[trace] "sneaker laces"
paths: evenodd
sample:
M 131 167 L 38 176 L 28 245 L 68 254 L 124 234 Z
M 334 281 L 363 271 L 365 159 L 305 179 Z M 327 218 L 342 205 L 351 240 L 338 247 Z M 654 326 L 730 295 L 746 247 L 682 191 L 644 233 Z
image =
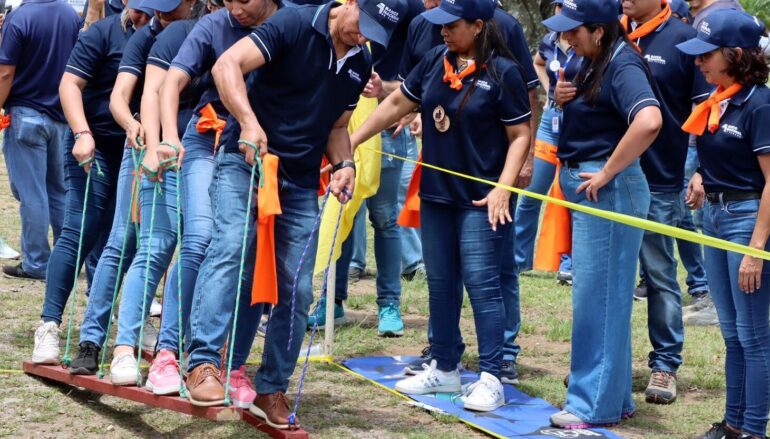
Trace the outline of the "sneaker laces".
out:
M 77 359 L 86 359 L 92 356 L 98 355 L 99 350 L 98 347 L 90 343 L 85 343 L 80 346 L 78 354 Z
M 312 315 L 317 318 L 321 309 L 325 309 L 325 306 L 326 300 L 324 296 L 317 301 L 315 306 L 312 312 Z
M 389 321 L 389 322 L 398 320 L 400 314 L 398 309 L 393 303 L 383 308 L 382 313 L 380 320 L 383 321 Z
M 119 368 L 124 365 L 122 364 L 125 363 L 129 363 L 133 361 L 134 359 L 133 354 L 126 353 L 118 356 L 113 359 L 113 363 L 112 368 L 115 369 Z M 133 367 L 135 366 L 130 366 Z
M 672 374 L 662 371 L 652 372 L 651 379 L 651 385 L 656 387 L 663 388 L 667 388 L 669 387 Z
M 431 347 L 432 346 L 428 345 L 421 351 L 421 359 L 430 358 L 431 356 Z M 424 364 L 423 367 L 425 366 Z
M 165 372 L 169 369 L 173 369 L 173 372 L 178 372 L 179 368 L 176 358 L 170 353 L 166 355 L 159 356 L 153 361 L 152 368 L 156 370 L 161 374 Z
M 203 365 L 201 370 L 198 374 L 196 383 L 193 384 L 196 386 L 203 382 L 206 378 L 210 377 L 214 377 L 215 379 L 219 380 L 218 374 L 213 366 L 207 365 Z
M 47 323 L 41 327 L 40 340 L 40 345 L 45 346 L 54 346 L 58 347 L 59 342 L 58 331 L 58 327 L 53 323 Z
M 230 378 L 230 388 L 236 388 L 247 387 L 253 389 L 251 382 L 246 375 L 243 367 L 236 370 L 231 371 Z

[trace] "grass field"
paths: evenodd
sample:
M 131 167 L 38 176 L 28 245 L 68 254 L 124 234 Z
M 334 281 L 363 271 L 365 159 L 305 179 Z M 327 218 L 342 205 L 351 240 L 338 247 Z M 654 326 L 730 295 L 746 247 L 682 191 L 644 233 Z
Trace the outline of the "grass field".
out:
M 259 437 L 259 432 L 239 423 L 214 423 L 80 390 L 43 383 L 19 373 L 21 362 L 32 354 L 33 337 L 44 296 L 44 283 L 14 280 L 2 277 L 0 284 L 0 437 L 101 437 Z M 360 437 L 375 438 L 465 438 L 484 436 L 446 416 L 435 416 L 411 407 L 401 400 L 329 365 L 311 364 L 300 411 L 300 420 L 313 437 L 332 438 Z M 632 438 L 687 438 L 705 430 L 710 423 L 721 419 L 724 401 L 723 344 L 717 327 L 686 327 L 685 362 L 679 373 L 679 399 L 671 406 L 654 406 L 645 403 L 643 394 L 649 372 L 645 361 L 650 347 L 647 335 L 645 303 L 636 303 L 633 318 L 634 368 L 634 395 L 637 401 L 637 416 L 614 429 L 619 435 Z M 535 273 L 521 278 L 523 324 L 520 339 L 522 353 L 520 357 L 521 389 L 529 394 L 543 398 L 558 406 L 564 402 L 563 376 L 568 372 L 571 324 L 570 288 L 557 286 L 552 274 Z M 349 323 L 336 333 L 335 359 L 339 360 L 366 355 L 418 354 L 424 345 L 428 313 L 427 289 L 424 279 L 403 283 L 402 310 L 407 329 L 404 338 L 383 339 L 376 336 L 375 282 L 370 278 L 352 285 L 347 308 Z M 17 205 L 10 192 L 5 165 L 0 163 L 0 236 L 19 250 L 19 225 Z M 466 367 L 475 368 L 477 361 L 475 336 L 470 306 L 466 303 L 462 319 L 462 327 L 468 347 L 463 361 Z M 81 287 L 78 299 L 77 323 L 82 318 L 85 302 Z M 260 347 L 255 345 L 250 361 L 258 362 Z M 248 370 L 252 375 L 257 368 L 252 365 Z

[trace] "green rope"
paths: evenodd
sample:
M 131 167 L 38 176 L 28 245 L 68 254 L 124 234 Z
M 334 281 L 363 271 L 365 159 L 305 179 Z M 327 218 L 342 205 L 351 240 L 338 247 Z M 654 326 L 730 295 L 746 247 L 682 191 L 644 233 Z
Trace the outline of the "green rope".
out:
M 143 293 L 142 302 L 142 310 L 140 316 L 140 328 L 138 344 L 136 365 L 137 381 L 137 386 L 142 387 L 141 378 L 142 380 L 140 369 L 143 336 L 143 332 L 145 324 L 145 317 L 147 301 L 147 293 L 149 285 L 149 274 L 151 262 L 150 253 L 148 248 L 147 257 L 145 265 L 145 272 Z M 157 197 L 161 185 L 157 182 L 153 185 L 153 193 L 151 207 L 150 219 L 148 235 L 148 246 L 152 244 L 152 235 L 154 226 L 155 212 Z
M 180 374 L 180 388 L 179 393 L 181 398 L 186 398 L 184 382 L 184 374 L 182 366 L 183 350 L 183 339 L 182 308 L 182 278 L 181 255 L 182 237 L 181 204 L 181 191 L 182 185 L 180 172 L 177 171 L 176 179 L 177 183 L 176 201 L 177 213 L 177 271 L 178 317 L 178 358 Z
M 71 291 L 71 300 L 65 350 L 62 361 L 65 366 L 69 366 L 72 360 L 70 356 L 71 340 L 77 294 L 78 277 L 80 269 L 80 263 L 82 256 L 82 250 L 85 224 L 91 180 L 92 176 L 90 169 L 87 174 L 81 219 L 80 232 L 79 236 L 73 284 Z M 96 166 L 98 176 L 104 176 L 98 161 L 94 161 L 93 157 L 80 163 L 81 166 L 94 162 Z
M 132 189 L 132 200 L 136 199 L 138 200 L 141 187 L 141 163 L 143 160 L 145 153 L 143 149 L 137 157 L 135 148 L 131 148 L 132 157 L 134 161 L 134 168 L 135 176 L 134 183 Z M 138 249 L 140 245 L 140 226 L 139 222 L 133 222 L 134 226 L 136 243 L 136 249 Z M 137 207 L 132 205 L 132 209 Z
M 260 151 L 257 145 L 253 142 L 243 139 L 239 139 L 238 142 L 240 144 L 244 144 L 248 146 L 255 151 L 255 157 L 254 159 L 257 166 L 258 173 L 260 176 L 263 175 L 263 165 L 259 155 Z M 260 179 L 259 184 L 259 188 L 264 188 L 264 179 Z
M 132 211 L 134 207 L 133 203 L 134 199 L 133 194 L 136 184 L 132 184 L 132 188 L 131 201 L 129 206 L 124 235 L 121 248 L 119 261 L 110 310 L 107 328 L 105 336 L 105 340 L 102 347 L 101 357 L 98 374 L 99 379 L 104 378 L 104 369 L 106 358 L 106 352 L 112 325 L 112 318 L 123 275 L 123 265 L 125 257 L 125 252 L 128 240 L 128 229 L 130 226 L 132 215 Z M 137 169 L 136 156 L 132 148 L 132 157 L 134 160 L 134 168 Z
M 243 274 L 244 270 L 251 209 L 253 196 L 255 175 L 258 167 L 261 175 L 262 165 L 259 155 L 255 155 L 255 164 L 252 165 L 251 170 L 247 202 L 244 225 L 239 272 L 234 309 L 232 320 L 228 357 L 226 368 L 225 398 L 224 405 L 229 407 L 230 403 L 229 391 L 231 370 L 234 348 L 237 325 L 237 318 L 239 310 L 240 297 L 243 279 Z M 257 146 L 252 143 L 239 139 L 238 143 L 243 143 L 255 149 Z M 260 185 L 264 179 L 260 177 Z

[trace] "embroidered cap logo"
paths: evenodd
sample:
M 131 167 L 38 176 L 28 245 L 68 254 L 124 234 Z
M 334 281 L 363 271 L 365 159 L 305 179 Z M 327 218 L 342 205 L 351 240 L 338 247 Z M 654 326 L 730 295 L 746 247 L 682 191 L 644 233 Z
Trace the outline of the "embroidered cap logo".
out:
M 711 35 L 711 31 L 708 22 L 704 20 L 701 24 L 699 30 L 706 35 Z
M 386 18 L 393 23 L 397 23 L 399 20 L 399 16 L 398 12 L 388 7 L 388 6 L 381 2 L 381 3 L 377 4 L 378 11 L 380 15 Z
M 563 2 L 563 6 L 570 9 L 574 10 L 578 10 L 577 4 L 573 1 L 575 0 L 566 0 Z

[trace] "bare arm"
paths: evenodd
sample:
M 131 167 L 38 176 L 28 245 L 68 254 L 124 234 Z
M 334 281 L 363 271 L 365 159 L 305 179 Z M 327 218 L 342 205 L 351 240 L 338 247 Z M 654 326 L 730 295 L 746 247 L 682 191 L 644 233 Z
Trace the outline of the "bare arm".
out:
M 116 81 L 111 94 L 109 107 L 115 121 L 125 130 L 129 144 L 136 149 L 141 149 L 144 142 L 144 131 L 141 123 L 134 118 L 129 106 L 135 88 L 139 80 L 137 76 L 133 74 L 125 72 L 120 72 L 117 76 Z M 138 137 L 142 145 L 137 142 Z
M 159 94 L 167 71 L 154 65 L 146 65 L 146 71 L 140 109 L 140 115 L 141 123 L 144 129 L 146 153 L 144 157 L 143 163 L 147 169 L 159 171 L 158 180 L 162 180 L 161 174 L 162 170 L 159 162 L 167 159 L 176 158 L 176 153 L 172 148 L 160 146 L 160 101 Z
M 261 127 L 251 107 L 248 99 L 244 75 L 264 65 L 266 61 L 261 51 L 256 48 L 254 43 L 250 38 L 246 37 L 236 43 L 221 55 L 211 70 L 222 102 L 231 114 L 239 123 L 241 127 L 241 138 L 256 145 L 259 149 L 260 157 L 267 153 L 267 140 L 265 132 Z M 240 143 L 239 148 L 245 155 L 246 160 L 249 164 L 253 164 L 255 151 Z
M 765 181 L 760 201 L 759 209 L 751 238 L 748 245 L 753 248 L 757 249 L 764 250 L 770 233 L 770 156 L 766 154 L 757 156 Z M 761 286 L 762 269 L 764 261 L 762 259 L 751 256 L 745 255 L 739 267 L 739 276 L 738 280 L 739 286 L 744 293 L 753 293 L 758 290 Z
M 346 160 L 352 161 L 353 157 L 350 136 L 347 129 L 353 111 L 348 110 L 344 113 L 334 124 L 328 138 L 326 154 L 331 164 L 334 165 Z M 330 183 L 330 189 L 332 193 L 342 203 L 346 202 L 353 194 L 356 173 L 353 168 L 345 167 L 333 173 Z
M 90 130 L 85 113 L 82 98 L 82 90 L 87 84 L 86 80 L 68 72 L 65 72 L 60 83 L 59 90 L 60 99 L 65 117 L 73 133 L 82 133 Z M 94 156 L 95 150 L 95 141 L 92 134 L 81 134 L 75 142 L 71 153 L 80 164 L 86 162 Z M 87 173 L 90 169 L 90 164 L 86 164 L 84 167 Z
M 405 97 L 402 91 L 398 89 L 387 97 L 370 115 L 367 119 L 350 137 L 350 142 L 354 148 L 393 124 L 416 108 L 419 105 Z
M 535 140 L 535 136 L 530 136 L 530 144 L 527 159 L 520 171 L 519 177 L 516 182 L 517 187 L 522 188 L 528 187 L 531 182 L 532 178 L 534 162 Z M 536 132 L 538 127 L 539 115 L 538 111 L 539 107 L 537 92 L 538 88 L 534 88 L 528 91 L 528 97 L 531 110 L 532 113 L 529 122 L 531 132 Z
M 177 127 L 179 106 L 179 96 L 181 93 L 190 82 L 190 77 L 182 70 L 172 67 L 167 72 L 160 93 L 160 118 L 163 140 L 167 142 L 175 144 L 182 147 Z
M 549 90 L 551 77 L 548 73 L 545 60 L 541 57 L 539 53 L 536 53 L 533 57 L 533 65 L 536 72 L 538 78 L 545 90 Z
M 577 192 L 586 191 L 586 196 L 588 200 L 598 201 L 598 191 L 646 151 L 655 139 L 662 125 L 662 117 L 659 107 L 649 106 L 640 110 L 635 116 L 630 126 L 610 157 L 602 170 L 596 173 L 581 173 L 580 177 L 588 179 L 578 187 Z
M 3 108 L 6 100 L 9 94 L 15 75 L 16 65 L 0 65 L 0 108 Z

